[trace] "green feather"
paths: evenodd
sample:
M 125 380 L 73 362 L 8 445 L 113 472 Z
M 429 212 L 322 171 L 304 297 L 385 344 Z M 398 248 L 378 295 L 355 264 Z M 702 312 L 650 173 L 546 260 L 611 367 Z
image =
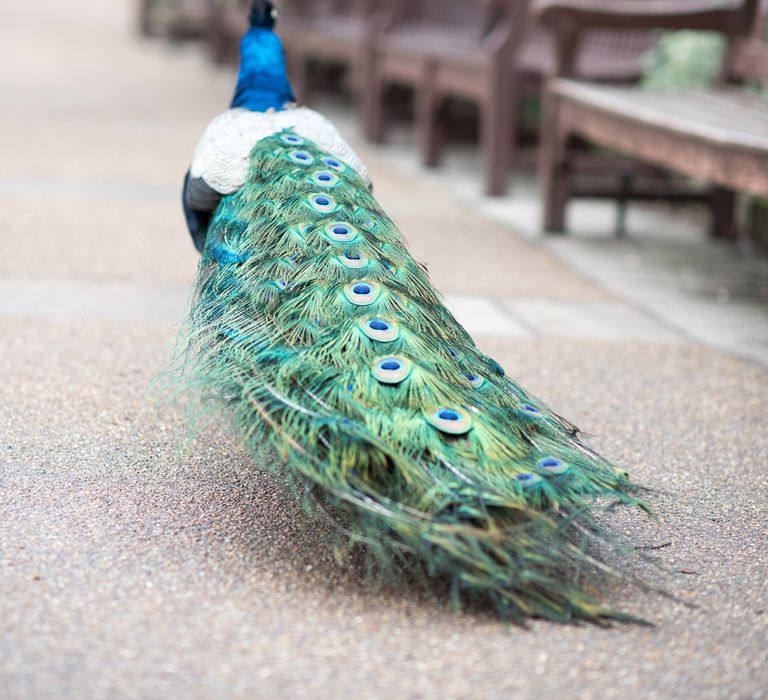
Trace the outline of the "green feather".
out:
M 455 594 L 484 598 L 518 622 L 535 615 L 561 621 L 624 616 L 598 605 L 577 583 L 585 570 L 608 568 L 585 551 L 590 541 L 604 537 L 592 516 L 601 501 L 637 504 L 627 477 L 581 444 L 576 430 L 505 376 L 499 365 L 481 353 L 442 302 L 423 269 L 409 254 L 398 230 L 351 167 L 323 168 L 324 151 L 307 141 L 301 148 L 313 157 L 308 166 L 291 157 L 295 149 L 275 136 L 256 143 L 244 187 L 222 200 L 210 224 L 185 343 L 195 361 L 184 375 L 209 396 L 224 397 L 249 448 L 271 445 L 281 457 L 283 468 L 344 522 L 353 539 L 364 542 L 386 562 L 416 556 L 431 574 L 451 577 Z M 362 259 L 361 268 L 345 263 Z

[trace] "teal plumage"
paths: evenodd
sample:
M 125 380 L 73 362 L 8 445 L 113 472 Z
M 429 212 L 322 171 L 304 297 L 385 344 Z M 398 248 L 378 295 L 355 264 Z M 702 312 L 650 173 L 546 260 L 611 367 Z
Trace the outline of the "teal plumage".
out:
M 444 305 L 422 266 L 411 257 L 398 230 L 354 170 L 291 130 L 257 141 L 244 187 L 222 199 L 210 223 L 188 327 L 192 382 L 230 408 L 246 445 L 254 451 L 267 444 L 276 450 L 285 471 L 338 518 L 354 540 L 364 541 L 383 562 L 406 558 L 422 561 L 429 573 L 451 578 L 454 594 L 488 599 L 505 615 L 517 620 L 536 615 L 559 621 L 621 616 L 602 607 L 579 587 L 580 571 L 604 566 L 585 550 L 591 540 L 603 537 L 592 514 L 601 502 L 637 503 L 628 478 L 582 444 L 575 429 L 510 379 L 496 362 L 482 353 Z

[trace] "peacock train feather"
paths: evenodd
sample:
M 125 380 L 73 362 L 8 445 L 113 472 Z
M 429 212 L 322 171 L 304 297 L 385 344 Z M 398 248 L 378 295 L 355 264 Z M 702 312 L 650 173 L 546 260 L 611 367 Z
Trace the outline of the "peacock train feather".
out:
M 230 411 L 247 447 L 255 453 L 266 445 L 278 452 L 282 469 L 339 518 L 354 541 L 364 541 L 380 560 L 396 562 L 404 557 L 421 561 L 430 575 L 449 577 L 455 597 L 478 597 L 493 603 L 502 614 L 520 622 L 531 615 L 562 621 L 623 616 L 600 605 L 582 586 L 584 571 L 607 569 L 589 544 L 603 536 L 595 517 L 604 504 L 637 502 L 628 478 L 581 443 L 576 429 L 504 375 L 498 363 L 483 354 L 445 306 L 423 268 L 409 254 L 398 229 L 371 194 L 362 171 L 297 129 L 284 127 L 254 141 L 241 187 L 223 196 L 204 225 L 204 246 L 184 345 L 191 360 L 184 377 L 207 396 L 216 398 Z

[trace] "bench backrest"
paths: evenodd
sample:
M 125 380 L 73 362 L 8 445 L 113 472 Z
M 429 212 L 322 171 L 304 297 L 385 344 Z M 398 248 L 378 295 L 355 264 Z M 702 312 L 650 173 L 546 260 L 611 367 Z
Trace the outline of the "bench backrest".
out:
M 733 43 L 729 59 L 729 75 L 734 78 L 762 82 L 768 81 L 768 0 L 758 0 L 752 17 L 751 26 L 746 36 L 737 37 Z M 745 7 L 749 10 L 750 3 L 745 1 Z
M 274 0 L 278 9 L 294 16 L 308 17 L 306 16 L 323 17 L 335 16 L 364 18 L 369 16 L 376 7 L 377 0 Z
M 353 17 L 365 17 L 370 15 L 375 5 L 374 0 L 313 0 L 312 5 L 322 6 L 321 12 L 325 12 L 326 15 L 337 15 Z
M 456 30 L 473 35 L 483 36 L 489 32 L 495 24 L 500 12 L 500 6 L 510 0 L 450 0 L 393 0 L 401 3 L 400 23 L 404 23 L 410 28 L 421 26 L 432 28 L 437 27 Z M 524 7 L 528 5 L 527 0 L 520 0 L 520 5 Z

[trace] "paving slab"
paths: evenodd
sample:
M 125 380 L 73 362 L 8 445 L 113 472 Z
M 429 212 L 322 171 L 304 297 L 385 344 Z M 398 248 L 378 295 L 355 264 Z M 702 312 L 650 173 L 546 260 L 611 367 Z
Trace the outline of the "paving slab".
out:
M 509 314 L 505 312 L 504 308 L 493 299 L 476 296 L 451 294 L 446 299 L 446 304 L 458 321 L 474 335 L 489 335 L 501 337 L 523 337 L 529 334 L 525 327 L 516 319 Z
M 643 309 L 631 307 L 625 303 L 616 301 L 563 301 L 528 297 L 520 299 L 513 298 L 504 301 L 503 305 L 507 309 L 533 332 L 540 335 L 609 339 L 638 340 L 645 339 L 659 341 L 667 340 L 671 342 L 680 341 L 680 334 L 658 317 L 654 317 Z

